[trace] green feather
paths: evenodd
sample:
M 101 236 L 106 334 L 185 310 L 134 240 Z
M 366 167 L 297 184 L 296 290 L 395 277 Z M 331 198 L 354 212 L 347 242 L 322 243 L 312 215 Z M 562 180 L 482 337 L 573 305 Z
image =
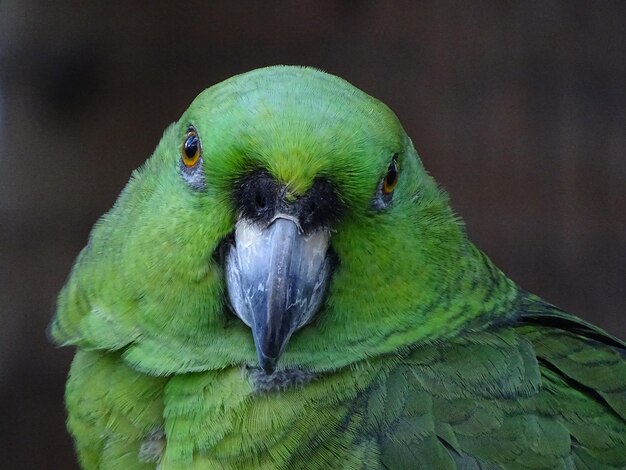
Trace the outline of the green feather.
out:
M 462 222 L 453 214 L 446 195 L 425 171 L 412 143 L 389 108 L 339 78 L 312 69 L 297 67 L 269 67 L 231 78 L 200 93 L 183 116 L 166 130 L 152 157 L 134 174 L 112 209 L 97 222 L 61 293 L 50 333 L 56 344 L 77 347 L 67 386 L 68 427 L 75 440 L 78 457 L 83 468 L 235 469 L 242 468 L 366 468 L 517 469 L 626 468 L 626 346 L 622 341 L 520 289 L 468 240 Z M 293 334 L 273 376 L 260 375 L 251 329 L 229 312 L 220 247 L 231 236 L 241 212 L 233 194 L 246 176 L 261 170 L 280 186 L 285 205 L 301 199 L 320 179 L 330 183 L 344 211 L 331 224 L 331 249 L 337 261 L 323 306 L 312 322 Z M 185 180 L 180 151 L 191 124 L 202 142 L 201 173 L 195 187 Z M 400 176 L 389 205 L 375 204 L 392 157 L 396 158 Z

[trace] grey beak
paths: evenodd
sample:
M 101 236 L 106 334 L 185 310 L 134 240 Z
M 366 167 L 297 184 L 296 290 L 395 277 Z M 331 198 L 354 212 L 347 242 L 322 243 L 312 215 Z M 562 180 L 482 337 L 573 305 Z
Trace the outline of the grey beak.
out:
M 302 234 L 296 221 L 290 216 L 277 215 L 267 228 L 244 220 L 238 221 L 235 231 L 235 245 L 231 246 L 226 256 L 226 273 L 228 294 L 231 306 L 237 316 L 252 329 L 254 341 L 260 366 L 268 373 L 272 373 L 292 334 L 311 320 L 323 301 L 330 274 L 330 262 L 327 256 L 330 234 L 328 229 L 321 229 L 306 235 Z

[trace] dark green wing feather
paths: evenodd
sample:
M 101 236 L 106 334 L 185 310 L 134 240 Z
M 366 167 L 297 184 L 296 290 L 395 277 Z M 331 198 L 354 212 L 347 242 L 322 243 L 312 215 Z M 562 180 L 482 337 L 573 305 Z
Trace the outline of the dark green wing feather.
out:
M 533 297 L 534 302 L 530 303 L 520 318 L 520 324 L 525 325 L 521 329 L 524 333 L 535 345 L 538 357 L 542 366 L 553 370 L 559 375 L 566 378 L 572 387 L 582 390 L 607 404 L 619 416 L 626 419 L 626 343 L 595 326 L 564 312 Z
M 523 296 L 517 323 L 488 331 L 466 333 L 449 342 L 420 347 L 412 352 L 389 377 L 385 385 L 387 420 L 379 439 L 382 465 L 388 468 L 538 469 L 603 468 L 626 468 L 626 364 L 624 343 L 596 327 L 563 312 L 533 296 Z

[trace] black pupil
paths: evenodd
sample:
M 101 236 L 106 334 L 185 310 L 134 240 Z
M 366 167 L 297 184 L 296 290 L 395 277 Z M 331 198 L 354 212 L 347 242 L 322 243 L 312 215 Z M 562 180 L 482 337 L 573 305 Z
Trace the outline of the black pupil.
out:
M 192 159 L 196 156 L 198 149 L 198 140 L 197 135 L 191 135 L 186 139 L 184 147 L 184 151 L 187 158 Z
M 398 175 L 397 168 L 395 162 L 390 164 L 386 178 L 386 181 L 387 185 L 391 185 L 395 184 Z

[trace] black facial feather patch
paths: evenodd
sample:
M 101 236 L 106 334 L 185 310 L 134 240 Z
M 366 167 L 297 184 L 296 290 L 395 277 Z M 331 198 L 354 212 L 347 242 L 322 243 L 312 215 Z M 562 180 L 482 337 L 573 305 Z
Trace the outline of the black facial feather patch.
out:
M 329 226 L 341 216 L 344 208 L 333 184 L 324 178 L 316 178 L 310 190 L 303 196 L 291 202 L 286 201 L 286 186 L 281 185 L 264 170 L 258 170 L 242 178 L 236 185 L 234 193 L 234 202 L 241 217 L 263 225 L 269 225 L 275 216 L 280 213 L 292 216 L 297 219 L 303 232 L 307 233 L 318 228 Z

